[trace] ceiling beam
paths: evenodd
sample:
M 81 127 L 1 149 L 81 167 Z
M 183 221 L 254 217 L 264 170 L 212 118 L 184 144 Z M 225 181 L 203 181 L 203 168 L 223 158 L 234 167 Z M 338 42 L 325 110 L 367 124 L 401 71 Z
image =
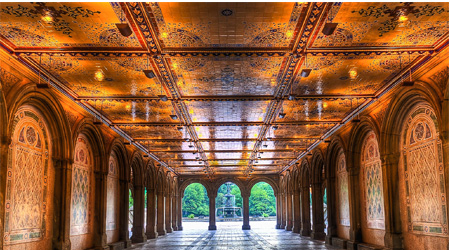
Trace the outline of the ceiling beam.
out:
M 254 138 L 209 138 L 207 139 L 198 139 L 199 142 L 251 142 L 258 141 L 258 139 Z M 294 141 L 313 140 L 317 140 L 321 138 L 319 137 L 304 137 L 292 138 L 294 137 L 278 138 L 274 137 L 269 140 L 265 138 L 263 141 Z M 144 141 L 165 142 L 186 142 L 186 140 L 182 139 L 168 139 L 148 138 L 135 138 L 135 141 Z
M 266 124 L 263 122 L 192 122 L 189 127 L 194 126 L 261 126 Z M 340 123 L 342 120 L 309 120 L 307 121 L 304 120 L 300 121 L 295 121 L 277 122 L 273 122 L 272 125 L 303 125 L 324 124 L 333 124 Z M 155 127 L 162 126 L 160 127 L 175 126 L 184 126 L 183 124 L 177 123 L 164 123 L 142 122 L 137 122 L 133 123 L 112 123 L 113 125 L 118 126 L 138 126 Z
M 149 152 L 158 153 L 197 153 L 197 150 L 173 150 L 175 151 L 169 150 L 149 150 Z M 250 152 L 254 152 L 251 150 L 204 150 L 205 153 L 231 153 Z M 266 150 L 261 150 L 258 152 L 295 152 L 299 150 L 290 149 L 275 149 L 271 150 L 270 149 Z

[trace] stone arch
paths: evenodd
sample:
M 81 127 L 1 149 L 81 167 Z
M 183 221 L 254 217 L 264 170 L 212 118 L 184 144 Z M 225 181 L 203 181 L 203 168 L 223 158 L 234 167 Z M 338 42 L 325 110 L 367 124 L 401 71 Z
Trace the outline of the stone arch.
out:
M 94 159 L 94 170 L 106 173 L 108 172 L 108 159 L 106 153 L 105 146 L 102 135 L 100 131 L 97 126 L 92 123 L 92 119 L 85 118 L 79 123 L 77 129 L 74 131 L 73 138 L 75 144 L 77 139 L 79 135 L 83 134 L 88 140 L 92 148 Z
M 6 134 L 8 135 L 12 133 L 11 129 L 14 121 L 13 116 L 17 113 L 20 108 L 29 107 L 39 111 L 45 122 L 50 135 L 51 143 L 50 141 L 52 155 L 50 161 L 55 170 L 54 179 L 52 185 L 62 188 L 54 189 L 52 201 L 53 199 L 53 218 L 48 220 L 48 224 L 52 224 L 52 245 L 66 244 L 69 240 L 69 229 L 65 223 L 69 218 L 70 214 L 70 202 L 66 198 L 66 190 L 70 190 L 70 181 L 66 172 L 70 168 L 73 157 L 73 147 L 69 122 L 65 115 L 64 110 L 58 100 L 51 92 L 47 91 L 36 92 L 35 87 L 30 84 L 24 86 L 14 93 L 7 115 L 10 119 L 7 121 L 8 127 Z M 1 240 L 3 242 L 3 236 Z
M 236 178 L 228 177 L 223 177 L 225 178 L 221 178 L 215 181 L 215 186 L 213 183 L 212 188 L 212 193 L 217 195 L 218 190 L 220 187 L 221 186 L 227 182 L 231 182 L 237 185 L 239 188 L 241 192 L 241 195 L 250 195 L 250 191 L 248 190 L 246 186 L 243 182 Z
M 7 163 L 7 153 L 8 148 L 9 140 L 7 132 L 8 130 L 7 126 L 9 122 L 8 117 L 8 113 L 5 99 L 2 88 L 3 84 L 1 78 L 0 79 L 0 138 L 0 183 L 6 183 Z M 4 201 L 4 195 L 6 192 L 6 185 L 0 185 L 0 235 L 4 235 L 4 210 L 5 206 Z M 0 246 L 3 246 L 3 237 L 1 237 L 0 242 Z
M 144 185 L 144 179 L 145 175 L 144 166 L 144 162 L 141 154 L 139 151 L 135 151 L 132 155 L 131 160 L 129 165 L 131 169 L 133 172 L 133 185 L 137 185 L 141 186 Z
M 335 135 L 331 137 L 331 141 L 327 148 L 326 155 L 326 171 L 325 171 L 328 182 L 327 189 L 327 211 L 328 215 L 327 242 L 333 237 L 348 238 L 348 229 L 346 233 L 342 233 L 343 229 L 339 227 L 339 234 L 338 231 L 338 213 L 339 205 L 338 201 L 337 182 L 337 176 L 338 162 L 341 150 L 344 152 L 346 147 L 341 137 Z
M 378 149 L 379 147 L 380 130 L 373 118 L 369 116 L 365 116 L 361 118 L 361 122 L 357 123 L 352 129 L 349 142 L 348 154 L 346 156 L 346 166 L 349 174 L 351 175 L 348 182 L 350 201 L 350 223 L 356 233 L 355 240 L 377 245 L 384 245 L 384 212 L 382 212 L 383 218 L 374 219 L 366 210 L 366 207 L 372 205 L 369 201 L 365 199 L 367 186 L 365 184 L 364 171 L 366 170 L 361 159 L 363 148 L 365 145 L 367 137 L 373 135 Z M 383 172 L 380 161 L 376 168 L 381 171 L 378 176 L 382 180 Z M 381 209 L 385 210 L 384 202 L 385 198 L 384 193 L 381 193 L 381 198 L 383 205 Z M 379 187 L 383 190 L 382 182 L 376 184 L 381 184 Z M 380 156 L 377 149 L 377 157 L 380 158 Z M 350 189 L 355 193 L 351 194 Z M 353 179 L 352 175 L 356 176 Z
M 390 237 L 385 246 L 403 246 L 405 241 L 403 240 L 405 232 L 402 225 L 400 201 L 400 195 L 399 191 L 400 187 L 399 164 L 401 156 L 401 137 L 404 121 L 407 121 L 409 112 L 416 106 L 422 104 L 426 104 L 434 111 L 438 121 L 442 121 L 442 109 L 439 97 L 428 84 L 422 81 L 416 81 L 414 88 L 404 88 L 394 95 L 386 111 L 381 130 L 380 143 L 380 153 L 382 157 L 382 164 L 386 171 L 384 187 L 385 192 L 389 199 L 385 199 L 386 215 L 385 213 L 386 234 Z M 448 156 L 444 154 L 444 168 L 445 176 L 448 176 Z M 442 123 L 438 123 L 439 132 L 448 130 Z M 443 133 L 439 133 L 440 139 L 444 140 Z M 448 197 L 448 185 L 445 190 Z
M 322 152 L 319 148 L 313 151 L 313 155 L 311 161 L 311 166 L 312 174 L 311 178 L 312 204 L 312 219 L 313 229 L 311 237 L 314 239 L 323 240 L 325 239 L 325 235 L 324 231 L 325 227 L 324 202 L 323 198 L 325 190 L 325 185 L 326 171 Z
M 254 185 L 260 182 L 265 182 L 269 184 L 272 188 L 274 191 L 275 197 L 279 191 L 278 184 L 271 178 L 263 176 L 259 176 L 261 177 L 256 177 L 251 179 L 247 184 L 247 188 L 251 191 Z
M 202 184 L 205 187 L 208 197 L 211 192 L 210 187 L 210 186 L 204 179 L 198 178 L 189 178 L 187 179 L 182 181 L 178 183 L 178 193 L 181 197 L 182 199 L 184 196 L 184 192 L 187 187 L 191 184 L 196 183 Z
M 110 155 L 114 153 L 116 155 L 118 163 L 119 171 L 119 175 L 121 180 L 128 180 L 129 173 L 128 168 L 127 166 L 129 162 L 127 152 L 122 140 L 120 138 L 115 138 L 111 144 L 110 149 L 109 151 L 108 149 L 109 155 Z
M 156 168 L 154 164 L 150 159 L 147 163 L 145 178 L 145 183 L 147 188 L 150 189 L 155 189 L 156 187 L 156 176 L 157 178 L 156 172 Z

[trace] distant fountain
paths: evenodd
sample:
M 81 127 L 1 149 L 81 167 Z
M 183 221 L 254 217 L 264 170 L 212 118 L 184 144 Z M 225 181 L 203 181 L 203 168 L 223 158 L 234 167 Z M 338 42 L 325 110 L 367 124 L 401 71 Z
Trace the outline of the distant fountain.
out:
M 242 208 L 240 207 L 236 207 L 235 202 L 235 195 L 231 195 L 231 184 L 233 183 L 228 182 L 226 183 L 227 187 L 227 194 L 224 195 L 223 200 L 224 206 L 216 209 L 216 216 L 217 216 L 221 219 L 226 219 L 241 218 L 241 216 L 237 216 L 239 215 L 237 214 L 242 215 Z M 238 214 L 236 213 L 239 212 Z M 219 212 L 219 217 L 218 215 Z

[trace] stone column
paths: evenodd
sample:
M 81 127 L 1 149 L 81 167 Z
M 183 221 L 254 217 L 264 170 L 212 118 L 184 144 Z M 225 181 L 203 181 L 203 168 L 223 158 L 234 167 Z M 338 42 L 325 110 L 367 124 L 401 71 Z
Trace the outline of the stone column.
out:
M 167 194 L 166 199 L 166 210 L 165 219 L 166 219 L 165 223 L 166 227 L 166 231 L 167 233 L 171 233 L 173 232 L 172 223 L 172 196 L 171 194 Z
M 300 212 L 300 193 L 298 189 L 296 190 L 294 190 L 293 199 L 293 208 L 294 212 L 293 225 L 292 232 L 295 233 L 300 233 L 300 227 L 301 229 L 300 221 L 301 223 Z
M 156 218 L 157 214 L 156 199 L 156 194 L 155 189 L 148 189 L 147 192 L 147 216 L 146 235 L 148 239 L 152 239 L 157 238 L 158 234 L 156 230 Z
M 70 239 L 70 212 L 71 196 L 72 174 L 72 167 L 73 159 L 53 159 L 53 164 L 55 171 L 55 185 L 53 201 L 54 210 L 53 219 L 53 237 L 52 241 L 53 249 L 63 250 L 70 249 L 71 244 Z
M 134 204 L 133 209 L 134 207 L 133 220 L 133 225 L 131 241 L 134 243 L 139 243 L 144 242 L 148 239 L 147 238 L 144 232 L 144 219 L 145 203 L 144 205 L 145 197 L 144 186 L 140 185 L 134 185 Z
M 386 155 L 380 157 L 382 162 L 381 164 L 383 176 L 383 193 L 385 208 L 385 237 L 384 235 L 385 248 L 388 249 L 397 250 L 402 249 L 403 245 L 403 241 L 401 223 L 400 214 L 399 193 L 399 184 L 397 180 L 399 179 L 398 174 L 398 167 L 400 156 L 400 152 L 395 154 Z
M 177 203 L 177 195 L 173 195 L 172 200 L 172 225 L 173 231 L 178 231 L 177 218 L 178 220 L 177 208 L 178 204 Z
M 106 225 L 107 198 L 107 172 L 95 171 L 94 176 L 95 174 L 95 195 L 94 214 L 95 212 L 94 221 L 94 243 L 95 249 L 110 249 L 109 245 L 107 244 Z
M 284 193 L 281 193 L 280 198 L 280 216 L 281 220 L 280 229 L 284 229 L 286 226 L 286 212 L 285 197 L 286 197 Z
M 131 247 L 131 241 L 129 238 L 128 223 L 129 225 L 129 180 L 120 179 L 120 208 L 119 229 L 120 227 L 119 234 L 119 241 L 124 242 L 124 246 L 127 248 Z
M 280 202 L 281 198 L 280 198 L 281 196 L 279 192 L 276 196 L 276 221 L 277 219 L 276 225 L 276 229 L 280 229 L 281 223 L 281 209 Z
M 285 230 L 288 231 L 292 231 L 293 224 L 292 223 L 293 210 L 292 209 L 292 193 L 287 193 L 286 198 L 286 225 Z
M 320 240 L 325 240 L 324 225 L 323 203 L 322 188 L 322 183 L 318 182 L 319 183 L 313 183 L 312 188 L 312 197 L 313 225 L 313 229 L 311 234 L 311 238 L 313 239 Z
M 359 197 L 360 193 L 359 192 L 360 188 L 357 184 L 359 183 L 359 173 L 358 169 L 349 166 L 348 170 L 348 187 L 349 195 L 350 229 L 350 239 L 347 243 L 347 249 L 357 249 L 357 244 L 362 241 L 362 236 L 360 220 L 360 207 L 361 205 Z
M 331 173 L 327 179 L 326 178 L 326 183 L 327 189 L 326 187 L 327 197 L 327 207 L 328 223 L 327 234 L 325 238 L 325 243 L 331 245 L 332 243 L 332 239 L 333 237 L 337 237 L 337 231 L 336 218 L 337 220 L 336 211 L 336 206 L 335 204 L 337 192 L 335 186 L 336 188 L 336 182 L 335 184 L 336 178 Z M 331 168 L 326 168 L 329 169 L 333 169 Z
M 177 220 L 178 225 L 177 226 L 179 231 L 181 231 L 183 230 L 182 223 L 182 199 L 184 194 L 180 194 L 177 196 L 177 200 L 178 206 L 177 205 L 178 218 L 178 222 Z
M 302 187 L 301 190 L 301 222 L 302 220 L 300 234 L 303 236 L 309 236 L 310 234 L 311 229 L 310 214 L 310 206 L 309 191 L 309 187 Z
M 216 218 L 215 207 L 215 203 L 216 193 L 212 194 L 208 194 L 209 202 L 209 225 L 208 230 L 215 230 L 217 229 L 216 224 Z
M 243 201 L 243 223 L 242 230 L 250 230 L 249 219 L 249 194 L 245 194 L 241 193 Z
M 163 192 L 158 190 L 157 195 L 157 231 L 158 235 L 164 235 L 166 234 L 165 219 L 165 197 Z

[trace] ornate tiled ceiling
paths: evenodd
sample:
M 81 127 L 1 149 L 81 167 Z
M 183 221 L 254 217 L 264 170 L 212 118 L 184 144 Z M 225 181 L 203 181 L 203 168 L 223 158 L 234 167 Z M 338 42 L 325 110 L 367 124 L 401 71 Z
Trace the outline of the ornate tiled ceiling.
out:
M 448 44 L 448 3 L 251 3 L 0 3 L 0 41 L 3 48 L 15 54 L 25 65 L 41 73 L 43 83 L 50 79 L 52 86 L 70 96 L 80 105 L 92 112 L 151 157 L 178 174 L 236 174 L 241 175 L 278 173 L 294 163 L 374 100 L 395 84 L 397 79 L 411 68 L 415 70 L 432 55 Z M 129 24 L 133 33 L 127 37 L 121 35 L 115 24 L 120 22 Z M 327 23 L 338 23 L 333 35 L 325 35 L 321 32 Z M 157 77 L 147 79 L 142 70 L 152 70 Z M 302 77 L 302 69 L 311 69 L 310 76 Z M 168 101 L 160 100 L 160 95 L 167 95 Z

